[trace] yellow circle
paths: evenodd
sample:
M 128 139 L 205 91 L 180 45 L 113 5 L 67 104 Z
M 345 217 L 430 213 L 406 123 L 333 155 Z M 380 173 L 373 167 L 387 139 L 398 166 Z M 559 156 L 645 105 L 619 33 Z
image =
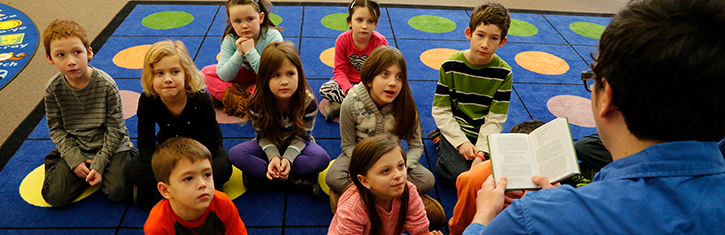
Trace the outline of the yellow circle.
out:
M 22 25 L 22 21 L 16 20 L 8 20 L 10 21 L 6 21 L 0 22 L 0 30 L 6 30 L 14 28 L 19 26 Z
M 144 45 L 140 45 L 124 49 L 115 55 L 113 59 L 113 63 L 118 66 L 123 68 L 132 69 L 142 69 L 145 55 L 148 50 L 151 46 L 149 43 Z
M 221 53 L 218 53 L 216 57 L 217 62 L 219 62 L 220 56 Z
M 444 61 L 459 50 L 444 48 L 434 48 L 421 53 L 420 59 L 424 64 L 433 69 L 438 70 Z
M 537 51 L 527 51 L 519 53 L 515 56 L 515 60 L 518 64 L 524 68 L 533 72 L 549 75 L 557 75 L 565 73 L 569 70 L 569 66 L 567 62 L 560 58 L 554 55 L 545 52 Z
M 25 177 L 21 183 L 19 188 L 19 192 L 22 198 L 27 202 L 32 205 L 40 207 L 52 207 L 43 198 L 41 193 L 44 181 L 45 169 L 44 163 L 32 171 Z M 75 202 L 79 201 L 87 197 L 96 191 L 100 188 L 101 184 L 86 188 L 84 192 L 77 198 L 73 201 Z
M 335 47 L 324 50 L 320 55 L 320 60 L 325 64 L 329 66 L 334 68 L 334 63 L 335 53 L 334 48 Z
M 326 182 L 325 178 L 328 171 L 335 160 L 331 160 L 327 168 L 318 174 L 318 181 L 321 188 L 327 195 L 329 195 L 330 189 Z
M 243 175 L 241 170 L 234 166 L 232 166 L 233 168 L 233 172 L 229 180 L 223 185 L 224 191 L 229 197 L 229 198 L 233 200 L 240 196 L 244 193 L 246 192 L 246 188 L 243 183 Z

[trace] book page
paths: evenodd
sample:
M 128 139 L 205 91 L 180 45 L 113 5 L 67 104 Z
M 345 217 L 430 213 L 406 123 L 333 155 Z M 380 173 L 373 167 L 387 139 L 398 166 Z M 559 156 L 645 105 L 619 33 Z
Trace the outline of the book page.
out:
M 494 177 L 495 181 L 502 176 L 506 176 L 508 179 L 507 189 L 536 188 L 536 186 L 531 180 L 531 176 L 535 174 L 536 165 L 534 161 L 532 153 L 529 144 L 528 136 L 525 134 L 497 134 L 489 136 L 490 153 Z
M 579 172 L 578 171 L 578 166 L 574 166 L 577 162 L 575 155 L 570 131 L 568 127 L 568 123 L 566 119 L 562 118 L 558 118 L 537 129 L 530 134 L 530 138 L 532 149 L 534 149 L 533 154 L 538 165 L 539 174 L 546 177 L 552 182 L 555 182 Z

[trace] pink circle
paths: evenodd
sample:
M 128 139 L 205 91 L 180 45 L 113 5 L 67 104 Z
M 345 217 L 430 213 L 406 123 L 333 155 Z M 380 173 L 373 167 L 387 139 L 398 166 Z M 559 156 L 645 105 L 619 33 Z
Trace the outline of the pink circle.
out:
M 329 104 L 329 100 L 324 98 L 320 101 L 320 102 L 318 106 L 319 111 L 321 112 L 324 117 L 326 115 L 325 111 L 325 107 Z M 335 117 L 337 118 L 333 119 L 334 122 L 338 122 L 339 124 L 339 117 Z
M 132 117 L 136 114 L 138 106 L 138 101 L 140 97 L 141 94 L 137 92 L 126 90 L 120 90 L 119 92 L 121 97 L 123 108 L 124 119 L 127 119 Z
M 215 107 L 216 117 L 218 123 L 221 124 L 229 124 L 246 122 L 247 120 L 240 118 L 241 117 L 227 115 L 224 111 L 222 107 Z
M 550 112 L 557 117 L 567 117 L 570 123 L 576 125 L 584 127 L 595 127 L 595 123 L 593 117 L 593 113 L 591 107 L 591 103 L 590 99 L 577 96 L 567 95 L 559 95 L 548 100 L 547 105 Z

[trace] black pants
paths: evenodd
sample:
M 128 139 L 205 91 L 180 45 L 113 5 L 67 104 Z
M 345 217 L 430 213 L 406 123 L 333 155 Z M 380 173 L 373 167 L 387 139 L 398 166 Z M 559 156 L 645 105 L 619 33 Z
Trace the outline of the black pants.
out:
M 597 133 L 592 135 L 586 136 L 581 138 L 576 142 L 575 147 L 577 157 L 580 161 L 579 165 L 581 171 L 581 175 L 588 179 L 592 179 L 602 168 L 613 161 L 612 156 L 604 146 Z

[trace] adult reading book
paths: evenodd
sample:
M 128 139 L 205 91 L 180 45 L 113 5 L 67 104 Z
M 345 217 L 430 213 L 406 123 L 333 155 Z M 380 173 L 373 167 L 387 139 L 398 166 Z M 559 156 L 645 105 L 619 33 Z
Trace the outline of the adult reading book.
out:
M 536 189 L 540 187 L 530 180 L 533 175 L 541 175 L 556 182 L 570 177 L 579 173 L 579 167 L 567 118 L 557 118 L 529 133 L 512 133 L 492 134 L 487 136 L 489 145 L 492 170 L 495 180 L 505 175 L 508 179 L 507 190 L 515 190 Z

